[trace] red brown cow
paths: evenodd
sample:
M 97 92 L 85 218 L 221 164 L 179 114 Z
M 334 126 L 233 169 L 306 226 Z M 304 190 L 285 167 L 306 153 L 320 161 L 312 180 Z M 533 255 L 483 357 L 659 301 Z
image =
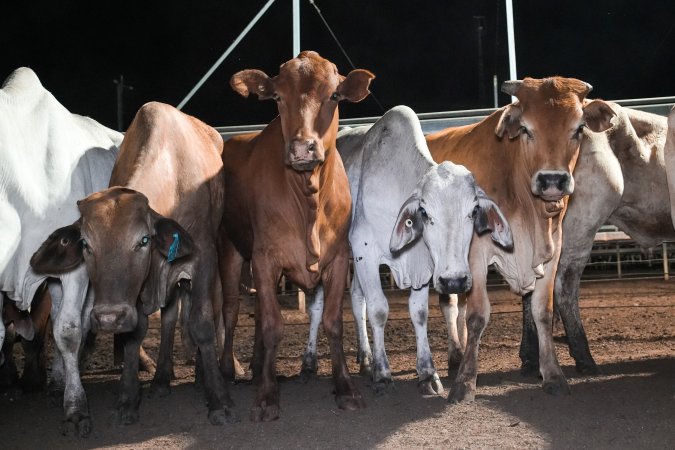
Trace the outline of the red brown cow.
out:
M 490 306 L 486 288 L 487 266 L 494 263 L 513 291 L 523 296 L 525 305 L 530 295 L 539 339 L 540 370 L 545 391 L 551 393 L 569 393 L 569 388 L 558 363 L 552 339 L 552 294 L 562 235 L 561 224 L 566 206 L 566 198 L 574 189 L 573 171 L 578 154 L 584 126 L 596 132 L 606 130 L 614 113 L 606 103 L 600 100 L 584 103 L 591 86 L 577 79 L 554 77 L 544 79 L 530 79 L 505 82 L 502 88 L 504 92 L 517 97 L 518 101 L 498 110 L 478 124 L 444 130 L 426 137 L 430 152 L 437 163 L 446 160 L 466 166 L 474 175 L 476 181 L 499 206 L 510 224 L 514 240 L 513 252 L 509 252 L 493 245 L 489 236 L 475 236 L 471 245 L 469 260 L 474 284 L 467 298 L 467 318 L 468 338 L 464 355 L 457 349 L 450 349 L 449 358 L 462 360 L 449 397 L 454 402 L 473 399 L 475 395 L 479 341 L 489 319 Z M 442 301 L 442 308 L 448 311 L 447 301 Z
M 34 256 L 31 263 L 37 272 L 51 273 L 85 264 L 94 294 L 94 305 L 90 316 L 93 330 L 121 333 L 124 340 L 124 366 L 117 408 L 119 421 L 126 424 L 137 421 L 140 401 L 140 384 L 138 378 L 140 344 L 147 331 L 148 315 L 161 308 L 162 331 L 160 353 L 151 392 L 168 393 L 172 372 L 173 335 L 180 301 L 183 320 L 183 340 L 189 349 L 199 349 L 196 371 L 201 371 L 207 402 L 209 419 L 214 425 L 232 421 L 231 401 L 218 366 L 212 300 L 221 296 L 217 265 L 217 233 L 223 210 L 222 139 L 216 130 L 168 105 L 152 102 L 142 106 L 126 133 L 111 176 L 110 188 L 90 195 L 77 203 L 81 216 L 74 224 L 55 231 Z
M 366 70 L 355 69 L 343 78 L 334 65 L 314 52 L 302 52 L 295 58 L 282 65 L 278 76 L 271 78 L 259 70 L 244 70 L 231 77 L 232 88 L 244 97 L 254 92 L 261 99 L 275 99 L 280 114 L 262 132 L 238 136 L 226 141 L 223 153 L 226 194 L 220 261 L 225 300 L 223 306 L 226 336 L 221 365 L 226 376 L 233 379 L 234 371 L 232 356 L 233 334 L 238 312 L 239 277 L 244 260 L 251 260 L 257 293 L 256 336 L 252 365 L 254 377 L 259 384 L 251 419 L 267 421 L 279 418 L 279 390 L 276 378 L 276 351 L 284 329 L 276 293 L 277 282 L 282 274 L 308 293 L 323 289 L 325 296 L 323 323 L 330 345 L 337 405 L 345 410 L 362 408 L 361 396 L 350 377 L 345 362 L 342 344 L 342 299 L 347 277 L 349 252 L 347 236 L 350 217 L 351 201 L 347 177 L 335 144 L 338 125 L 338 101 L 345 99 L 356 103 L 367 96 L 369 83 L 374 76 Z

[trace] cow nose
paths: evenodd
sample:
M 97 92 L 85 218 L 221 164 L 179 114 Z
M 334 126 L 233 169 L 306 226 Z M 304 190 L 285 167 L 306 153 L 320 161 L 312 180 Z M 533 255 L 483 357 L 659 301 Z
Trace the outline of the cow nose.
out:
M 438 282 L 439 286 L 438 287 L 440 292 L 444 294 L 452 294 L 463 293 L 467 291 L 471 288 L 471 283 L 467 275 L 459 277 L 439 277 Z
M 564 196 L 572 193 L 571 184 L 571 177 L 568 172 L 560 171 L 540 171 L 536 177 L 536 190 L 535 194 L 540 196 L 546 200 L 558 200 Z
M 101 331 L 106 332 L 119 333 L 132 331 L 136 326 L 137 318 L 135 308 L 125 304 L 123 305 L 108 305 L 96 306 L 92 309 L 91 318 L 92 329 L 96 332 Z
M 323 156 L 321 151 L 320 153 L 320 143 L 315 139 L 294 139 L 289 146 L 289 162 L 292 167 L 297 170 L 311 170 L 323 161 Z

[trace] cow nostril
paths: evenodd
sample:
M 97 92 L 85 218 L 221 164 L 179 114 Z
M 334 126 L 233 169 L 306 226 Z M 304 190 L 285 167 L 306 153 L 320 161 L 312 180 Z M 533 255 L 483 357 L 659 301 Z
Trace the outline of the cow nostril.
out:
M 316 144 L 313 141 L 308 144 L 308 151 L 313 152 L 315 151 Z

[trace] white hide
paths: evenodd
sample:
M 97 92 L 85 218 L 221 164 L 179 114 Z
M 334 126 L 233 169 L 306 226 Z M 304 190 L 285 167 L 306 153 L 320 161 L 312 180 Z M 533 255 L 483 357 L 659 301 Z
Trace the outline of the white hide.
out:
M 122 135 L 101 125 L 89 118 L 70 113 L 43 87 L 34 72 L 27 68 L 19 68 L 8 78 L 0 91 L 0 237 L 0 289 L 22 309 L 27 309 L 37 288 L 45 278 L 32 273 L 29 263 L 30 258 L 53 229 L 70 224 L 79 217 L 75 201 L 107 186 Z

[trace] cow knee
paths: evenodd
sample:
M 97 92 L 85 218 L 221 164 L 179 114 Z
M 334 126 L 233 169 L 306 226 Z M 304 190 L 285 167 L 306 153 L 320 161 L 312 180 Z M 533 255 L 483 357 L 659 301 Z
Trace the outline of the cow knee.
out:
M 63 351 L 74 352 L 78 352 L 81 341 L 81 325 L 73 321 L 68 321 L 57 325 L 59 326 L 54 327 L 54 337 L 56 342 Z

